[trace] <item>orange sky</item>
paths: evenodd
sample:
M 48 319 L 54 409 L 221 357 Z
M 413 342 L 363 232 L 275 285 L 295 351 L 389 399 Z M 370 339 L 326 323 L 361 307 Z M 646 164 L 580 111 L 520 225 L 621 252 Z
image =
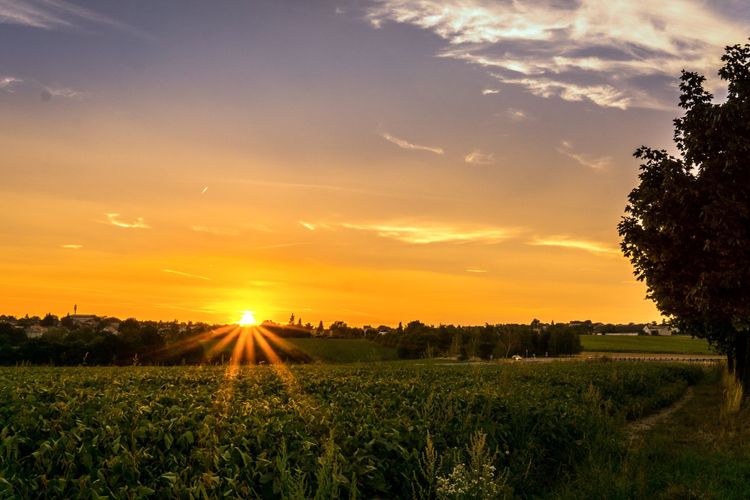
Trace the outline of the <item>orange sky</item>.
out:
M 514 3 L 491 5 L 478 1 L 257 2 L 184 8 L 178 2 L 144 3 L 129 8 L 120 2 L 26 3 L 10 0 L 0 4 L 0 48 L 0 83 L 0 313 L 17 315 L 78 312 L 148 319 L 232 322 L 251 309 L 259 320 L 286 321 L 292 312 L 306 322 L 343 320 L 354 325 L 410 322 L 475 324 L 583 319 L 610 322 L 651 321 L 660 317 L 618 249 L 617 224 L 638 174 L 632 151 L 641 144 L 670 148 L 672 119 L 677 116 L 675 82 L 682 67 L 713 73 L 724 43 L 738 43 L 747 26 L 748 12 L 696 2 L 666 2 L 656 13 L 647 1 L 608 2 L 611 16 L 588 0 L 567 7 L 535 1 L 524 11 Z

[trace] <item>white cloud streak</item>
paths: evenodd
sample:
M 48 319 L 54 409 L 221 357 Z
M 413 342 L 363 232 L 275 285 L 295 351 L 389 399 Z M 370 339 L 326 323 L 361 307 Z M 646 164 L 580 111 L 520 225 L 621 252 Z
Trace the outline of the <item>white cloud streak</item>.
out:
M 79 31 L 85 25 L 101 25 L 110 27 L 144 39 L 150 39 L 150 36 L 126 24 L 91 10 L 63 0 L 0 0 L 0 24 L 12 24 L 47 30 L 64 30 Z
M 206 281 L 211 281 L 211 279 L 207 277 L 195 274 L 180 271 L 166 268 L 161 270 L 162 272 L 179 276 Z
M 587 101 L 606 108 L 627 109 L 633 107 L 663 109 L 674 104 L 673 88 L 668 87 L 683 67 L 712 75 L 725 45 L 739 43 L 747 37 L 747 19 L 727 17 L 731 5 L 722 12 L 718 5 L 700 0 L 666 0 L 656 3 L 646 0 L 586 0 L 570 1 L 540 0 L 491 2 L 487 0 L 380 0 L 368 9 L 367 17 L 375 28 L 388 21 L 409 24 L 434 33 L 447 42 L 438 55 L 488 68 L 500 83 L 522 87 L 534 95 L 576 102 Z
M 468 154 L 463 158 L 466 163 L 477 165 L 487 165 L 494 164 L 496 161 L 493 153 L 484 153 L 479 150 L 475 150 Z
M 65 87 L 41 86 L 41 99 L 47 101 L 53 98 L 60 98 L 79 101 L 86 98 L 87 94 L 83 92 L 75 90 L 71 88 Z
M 367 224 L 341 223 L 341 227 L 349 229 L 373 233 L 380 237 L 413 244 L 452 243 L 480 243 L 487 244 L 498 243 L 515 237 L 520 231 L 516 228 L 487 227 L 483 228 L 470 228 L 433 224 L 426 224 L 425 225 L 385 223 Z
M 87 97 L 86 93 L 67 87 L 63 87 L 50 85 L 46 85 L 32 79 L 26 79 L 13 76 L 0 77 L 0 91 L 13 93 L 18 89 L 29 89 L 39 91 L 43 101 L 48 101 L 54 98 L 61 98 L 71 100 L 82 100 Z
M 77 244 L 65 244 L 61 245 L 61 248 L 66 249 L 77 250 L 83 248 L 83 245 Z
M 403 149 L 412 150 L 424 151 L 433 153 L 439 155 L 443 155 L 444 151 L 442 148 L 436 147 L 425 146 L 412 143 L 403 139 L 396 137 L 387 132 L 381 132 L 381 136 L 388 141 L 394 144 Z
M 575 152 L 571 143 L 567 141 L 562 141 L 560 146 L 557 150 L 559 153 L 572 159 L 581 165 L 595 171 L 601 171 L 605 170 L 610 166 L 611 158 L 606 156 L 602 157 L 598 157 Z
M 23 82 L 23 80 L 15 77 L 6 76 L 4 77 L 0 77 L 0 90 L 8 92 L 13 92 L 15 87 Z
M 556 247 L 568 249 L 583 250 L 594 254 L 612 256 L 620 254 L 619 250 L 599 242 L 587 240 L 574 239 L 566 235 L 555 235 L 553 236 L 536 238 L 527 244 L 537 246 Z
M 514 108 L 509 108 L 505 114 L 512 120 L 517 121 L 523 121 L 529 119 L 528 114 L 524 111 L 520 109 Z
M 133 229 L 150 229 L 150 226 L 145 223 L 142 217 L 138 217 L 136 220 L 131 223 L 125 222 L 119 220 L 120 214 L 118 213 L 106 213 L 107 222 L 115 226 L 124 228 Z

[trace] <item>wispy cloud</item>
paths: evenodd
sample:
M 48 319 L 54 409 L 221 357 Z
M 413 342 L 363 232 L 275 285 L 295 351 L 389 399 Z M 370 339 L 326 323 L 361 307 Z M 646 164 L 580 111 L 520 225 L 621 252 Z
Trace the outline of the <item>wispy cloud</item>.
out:
M 487 273 L 487 270 L 478 268 L 468 268 L 464 270 L 466 271 L 465 272 L 477 274 L 483 274 Z
M 341 223 L 341 227 L 348 229 L 370 232 L 380 237 L 396 240 L 407 243 L 414 244 L 449 243 L 497 243 L 514 237 L 521 231 L 517 228 L 506 228 L 494 227 L 472 228 L 435 224 L 425 224 L 421 225 L 411 224 L 365 224 Z
M 500 93 L 500 90 L 498 89 L 490 88 L 486 88 L 481 91 L 482 95 L 492 95 Z
M 79 91 L 66 87 L 57 87 L 40 85 L 41 88 L 40 93 L 42 101 L 49 101 L 55 98 L 60 98 L 72 100 L 82 100 L 86 98 L 87 94 L 84 92 Z
M 524 111 L 520 109 L 514 108 L 509 108 L 506 113 L 506 116 L 515 121 L 523 121 L 529 118 L 528 114 Z
M 75 250 L 83 248 L 83 245 L 77 244 L 64 244 L 60 246 L 62 247 L 60 248 Z
M 478 165 L 487 165 L 494 164 L 496 160 L 493 153 L 484 153 L 479 150 L 475 150 L 465 156 L 464 159 L 466 163 Z
M 444 149 L 437 147 L 433 147 L 415 144 L 394 136 L 387 132 L 381 132 L 381 136 L 388 141 L 404 149 L 410 150 L 414 150 L 425 151 L 440 155 L 444 155 Z
M 583 85 L 569 82 L 557 81 L 547 78 L 512 78 L 500 75 L 494 75 L 503 83 L 518 85 L 525 87 L 532 94 L 546 98 L 556 96 L 568 101 L 581 101 L 588 100 L 600 106 L 626 109 L 634 103 L 634 99 L 626 93 L 608 84 L 590 85 Z
M 581 165 L 596 171 L 603 171 L 611 164 L 611 158 L 606 156 L 602 157 L 598 157 L 579 153 L 574 151 L 571 143 L 567 141 L 562 141 L 557 151 L 562 154 L 576 161 Z
M 222 227 L 206 226 L 198 225 L 194 225 L 190 227 L 193 231 L 211 234 L 219 236 L 236 236 L 240 233 L 238 229 Z
M 565 235 L 556 235 L 547 237 L 539 237 L 527 243 L 536 246 L 541 246 L 558 247 L 562 248 L 582 250 L 601 255 L 619 255 L 619 250 L 601 242 L 586 240 L 575 239 Z
M 189 278 L 207 281 L 211 281 L 211 279 L 207 277 L 195 274 L 180 271 L 166 268 L 161 270 L 162 272 Z
M 556 97 L 570 101 L 588 101 L 603 107 L 624 109 L 635 107 L 662 109 L 674 100 L 673 90 L 668 85 L 683 67 L 712 74 L 725 45 L 737 42 L 747 37 L 746 22 L 730 16 L 733 6 L 699 0 L 664 0 L 657 5 L 648 0 L 593 0 L 559 1 L 540 0 L 497 2 L 482 0 L 378 0 L 368 10 L 367 17 L 376 28 L 388 21 L 409 24 L 434 33 L 447 42 L 437 55 L 461 60 L 486 68 L 503 84 L 521 86 L 535 95 L 547 98 Z M 742 8 L 739 2 L 734 10 Z
M 5 77 L 0 77 L 0 89 L 9 92 L 13 92 L 14 88 L 15 87 L 23 82 L 23 80 L 15 77 L 7 76 L 3 76 Z
M 142 217 L 139 217 L 134 221 L 130 223 L 119 220 L 120 214 L 118 213 L 106 213 L 107 222 L 118 227 L 126 228 L 145 229 L 150 229 L 150 226 L 145 223 Z
M 4 76 L 0 78 L 0 91 L 3 91 L 12 93 L 19 89 L 28 89 L 38 91 L 43 101 L 49 101 L 53 98 L 61 98 L 71 100 L 82 100 L 87 97 L 86 93 L 67 87 L 43 84 L 33 79 L 29 79 L 12 76 Z
M 87 25 L 102 25 L 117 29 L 142 38 L 152 38 L 141 31 L 126 24 L 94 11 L 63 0 L 0 0 L 0 24 L 12 24 L 47 30 L 78 30 Z

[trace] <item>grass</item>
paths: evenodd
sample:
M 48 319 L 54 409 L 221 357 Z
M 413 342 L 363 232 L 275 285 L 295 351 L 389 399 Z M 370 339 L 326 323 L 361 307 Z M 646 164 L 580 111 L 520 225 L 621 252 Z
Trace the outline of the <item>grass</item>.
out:
M 713 375 L 695 387 L 695 395 L 684 406 L 644 435 L 619 460 L 593 465 L 567 486 L 559 498 L 581 498 L 590 497 L 620 499 L 642 498 L 655 499 L 750 499 L 750 408 L 727 414 L 723 394 L 724 390 L 719 371 L 715 368 Z
M 597 352 L 637 352 L 660 353 L 691 354 L 715 354 L 710 348 L 707 342 L 702 339 L 694 339 L 687 336 L 621 336 L 605 335 L 601 336 L 587 335 L 580 336 L 584 351 Z
M 355 339 L 329 339 L 307 338 L 292 338 L 286 340 L 305 352 L 315 359 L 322 362 L 333 363 L 365 362 L 397 360 L 397 353 L 395 349 L 383 346 L 367 340 Z

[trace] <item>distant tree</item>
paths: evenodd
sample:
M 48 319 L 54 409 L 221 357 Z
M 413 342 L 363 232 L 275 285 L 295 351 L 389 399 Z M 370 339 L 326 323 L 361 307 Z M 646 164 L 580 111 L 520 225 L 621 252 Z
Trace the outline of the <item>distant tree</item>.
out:
M 623 252 L 632 261 L 637 279 L 646 282 L 649 296 L 664 315 L 670 316 L 681 330 L 706 338 L 728 356 L 729 369 L 750 394 L 750 247 L 750 44 L 727 46 L 719 76 L 729 84 L 725 103 L 713 104 L 711 94 L 703 88 L 704 77 L 696 73 L 682 71 L 680 105 L 685 111 L 684 116 L 676 120 L 674 138 L 681 157 L 670 156 L 666 151 L 641 147 L 634 154 L 642 161 L 639 186 L 630 193 L 626 213 L 618 227 Z
M 323 335 L 324 331 L 324 325 L 321 319 L 317 328 L 317 334 L 319 335 Z
M 60 319 L 60 325 L 68 329 L 74 329 L 76 326 L 76 324 L 69 314 L 64 317 Z
M 4 343 L 10 345 L 17 345 L 26 341 L 26 335 L 23 329 L 15 327 L 9 323 L 5 322 L 0 322 L 0 343 Z
M 59 321 L 57 316 L 50 314 L 52 313 L 47 313 L 44 318 L 40 321 L 40 325 L 46 327 L 56 326 L 57 325 Z
M 292 313 L 290 316 L 288 324 L 290 325 L 294 325 L 295 321 L 295 315 Z

